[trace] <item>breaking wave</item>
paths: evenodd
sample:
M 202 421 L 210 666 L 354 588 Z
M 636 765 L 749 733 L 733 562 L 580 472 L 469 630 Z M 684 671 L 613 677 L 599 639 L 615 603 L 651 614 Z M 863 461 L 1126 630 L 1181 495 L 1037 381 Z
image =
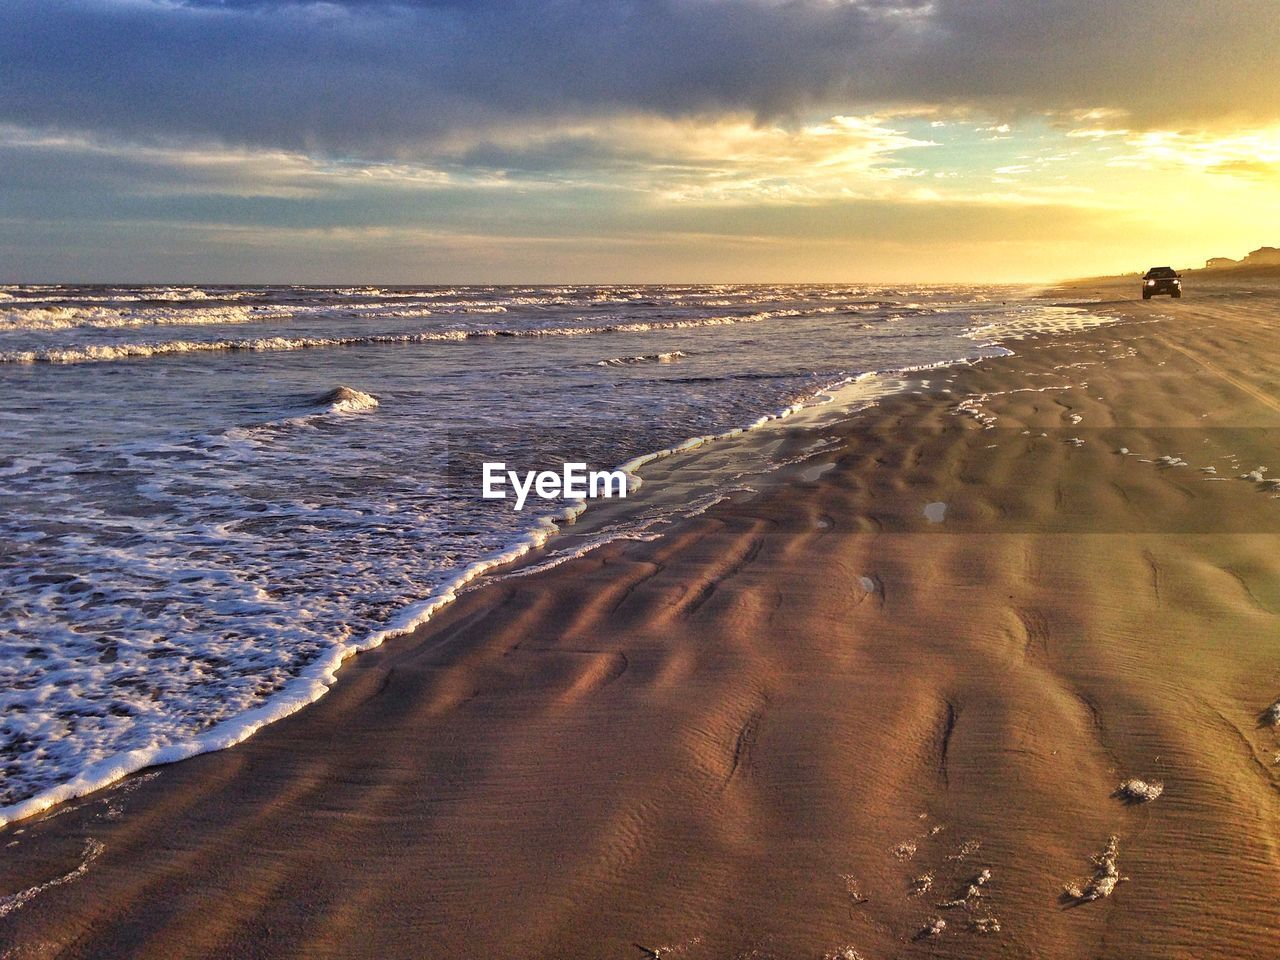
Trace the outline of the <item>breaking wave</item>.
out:
M 316 399 L 316 405 L 325 408 L 326 412 L 337 413 L 345 413 L 356 412 L 373 409 L 379 405 L 379 401 L 374 396 L 344 385 L 341 385 Z
M 81 345 L 0 352 L 0 363 L 84 363 L 214 351 L 274 351 L 374 345 L 406 345 L 507 337 L 512 338 L 570 337 L 618 333 L 635 333 L 748 323 L 777 318 L 804 315 L 804 310 L 773 310 L 738 316 L 722 316 L 660 321 L 641 321 L 571 327 L 450 329 L 407 333 L 321 337 L 273 337 L 206 340 L 180 340 Z
M 290 313 L 277 309 L 253 306 L 230 306 L 191 308 L 151 308 L 139 310 L 92 306 L 50 305 L 0 311 L 0 331 L 39 331 L 93 328 L 124 328 L 148 326 L 199 326 L 273 321 L 288 318 Z
M 616 357 L 598 361 L 596 365 L 605 366 L 623 366 L 650 363 L 670 363 L 686 357 L 687 353 L 678 350 L 668 352 L 628 357 Z

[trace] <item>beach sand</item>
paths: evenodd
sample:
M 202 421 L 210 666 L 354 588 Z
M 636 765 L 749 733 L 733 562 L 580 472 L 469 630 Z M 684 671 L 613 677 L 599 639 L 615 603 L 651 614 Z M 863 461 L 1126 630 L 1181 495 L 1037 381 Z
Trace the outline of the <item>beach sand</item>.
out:
M 1280 733 L 1261 717 L 1280 691 L 1280 501 L 1267 483 L 1238 477 L 1265 465 L 1280 480 L 1280 285 L 1227 279 L 1189 284 L 1185 300 L 1133 301 L 1137 281 L 1083 284 L 1065 293 L 1125 322 L 1012 344 L 1017 355 L 924 375 L 929 382 L 818 433 L 840 441 L 753 494 L 739 494 L 653 542 L 617 542 L 560 566 L 470 591 L 420 631 L 351 661 L 325 699 L 235 748 L 163 768 L 0 832 L 0 951 L 7 957 L 819 958 L 860 957 L 1214 958 L 1274 956 L 1280 924 Z M 1127 802 L 1112 794 L 1130 777 L 1164 785 L 1154 802 Z M 1111 893 L 1084 903 L 1063 895 L 1069 885 Z

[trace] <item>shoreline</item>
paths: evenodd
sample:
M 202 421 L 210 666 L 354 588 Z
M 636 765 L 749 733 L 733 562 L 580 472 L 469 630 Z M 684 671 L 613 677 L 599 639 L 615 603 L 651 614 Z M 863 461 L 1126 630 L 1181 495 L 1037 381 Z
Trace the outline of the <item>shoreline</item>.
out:
M 344 643 L 307 666 L 265 702 L 241 714 L 218 722 L 194 737 L 163 745 L 122 752 L 97 761 L 69 781 L 64 781 L 17 802 L 0 807 L 0 829 L 38 815 L 68 801 L 86 797 L 136 773 L 238 745 L 262 729 L 319 701 L 338 680 L 338 673 L 348 661 L 393 639 L 410 635 L 427 624 L 437 612 L 455 601 L 461 592 L 484 585 L 476 583 L 492 573 L 508 574 L 578 522 L 591 504 L 581 500 L 567 501 L 562 510 L 539 520 L 513 540 L 492 553 L 473 561 L 429 596 L 407 604 L 384 626 L 362 638 Z M 827 409 L 837 418 L 850 416 L 888 396 L 911 388 L 913 378 L 930 371 L 943 370 L 980 361 L 982 357 L 957 359 L 887 370 L 872 370 L 823 385 L 804 398 L 719 433 L 692 436 L 664 449 L 642 453 L 613 468 L 627 474 L 630 493 L 639 490 L 644 482 L 638 471 L 654 462 L 689 453 L 711 443 L 724 442 L 762 428 L 775 427 L 801 412 L 817 413 Z M 967 336 L 979 349 L 998 344 L 999 340 L 984 343 L 976 334 L 994 325 L 976 328 Z M 857 387 L 896 380 L 899 385 L 868 394 Z M 1038 297 L 1024 290 L 1021 295 L 1028 300 Z M 595 549 L 611 541 L 604 540 L 587 549 Z
M 45 812 L 63 803 L 92 795 L 136 773 L 238 745 L 262 729 L 317 702 L 338 680 L 338 671 L 351 659 L 390 640 L 409 636 L 427 624 L 435 613 L 454 602 L 463 591 L 478 588 L 489 573 L 516 574 L 519 565 L 575 524 L 591 505 L 582 500 L 570 500 L 560 512 L 538 520 L 532 527 L 504 547 L 471 563 L 429 597 L 407 604 L 386 626 L 359 640 L 345 644 L 311 664 L 264 704 L 217 724 L 198 737 L 158 747 L 122 752 L 92 765 L 76 777 L 0 809 L 0 830 Z M 748 424 L 717 433 L 691 437 L 670 447 L 638 455 L 615 468 L 628 476 L 630 492 L 644 485 L 638 472 L 641 467 L 783 421 L 797 413 L 838 402 L 833 395 L 823 402 L 816 399 L 865 380 L 893 377 L 905 371 L 872 371 L 819 389 L 806 401 L 798 401 L 776 412 L 762 415 Z M 939 366 L 950 366 L 967 362 L 959 360 Z M 607 545 L 608 539 L 587 549 Z
M 1267 730 L 1246 728 L 1244 703 L 1263 711 L 1266 682 L 1241 668 L 1280 651 L 1261 637 L 1272 623 L 1268 544 L 1200 543 L 1186 524 L 1206 510 L 1269 533 L 1266 494 L 1245 483 L 1193 483 L 1176 468 L 1134 463 L 1097 443 L 1068 444 L 1069 415 L 1107 432 L 1201 428 L 1167 400 L 1208 408 L 1213 427 L 1265 430 L 1280 423 L 1256 374 L 1271 347 L 1237 358 L 1223 348 L 1261 320 L 1226 294 L 1213 330 L 1122 324 L 1025 342 L 1016 354 L 940 371 L 853 418 L 805 432 L 839 442 L 803 464 L 833 466 L 718 505 L 653 542 L 617 541 L 545 571 L 467 591 L 420 629 L 350 663 L 328 697 L 236 747 L 153 772 L 10 828 L 2 891 L 26 891 L 74 871 L 93 840 L 103 849 L 74 881 L 47 887 L 1 919 L 0 943 L 23 957 L 57 943 L 71 954 L 261 954 L 408 955 L 414 937 L 430 934 L 441 955 L 619 956 L 638 943 L 670 946 L 663 956 L 722 956 L 757 949 L 794 957 L 844 949 L 979 955 L 1000 941 L 1047 956 L 1080 956 L 1104 934 L 1112 950 L 1143 928 L 1167 934 L 1146 956 L 1181 956 L 1177 951 L 1263 943 L 1254 885 L 1268 868 L 1197 768 L 1201 749 L 1167 706 L 1192 663 L 1208 678 L 1182 708 L 1224 717 L 1214 774 L 1255 815 L 1274 825 L 1275 783 L 1263 783 Z M 972 868 L 993 869 L 992 902 L 1006 933 L 969 933 L 965 909 L 936 941 L 911 940 L 936 898 L 905 895 L 903 885 L 931 870 L 940 889 Z M 1120 869 L 1133 877 L 1107 902 L 1062 912 L 1047 885 L 1086 874 L 1111 829 L 1120 834 Z M 1214 923 L 1197 934 L 1158 844 L 1162 817 Z M 1152 805 L 1127 808 L 1106 796 L 1122 776 L 1160 774 L 1167 794 Z M 1151 663 L 1131 618 L 1181 624 L 1160 649 L 1168 668 Z M 1057 371 L 1075 363 L 1099 366 L 1101 402 Z M 1194 586 L 1219 556 L 1235 550 L 1220 577 L 1230 602 Z M 340 890 L 385 920 L 377 931 L 356 924 Z M 1104 306 L 1140 319 L 1171 310 L 1159 303 Z M 1232 877 L 1220 860 L 1226 841 L 1250 854 Z M 313 890 L 305 908 L 282 894 L 304 876 Z M 959 401 L 979 397 L 994 427 L 958 409 Z M 1231 647 L 1220 620 L 1253 639 L 1247 654 Z M 1167 364 L 1182 364 L 1200 379 L 1163 383 Z M 1108 638 L 1120 631 L 1134 650 L 1092 641 L 1094 621 Z M 921 508 L 947 502 L 943 523 L 933 525 Z M 1184 299 L 1180 314 L 1221 307 Z M 1234 765 L 1243 740 L 1257 762 Z M 1135 512 L 1156 532 L 1130 532 Z M 1211 641 L 1226 663 L 1201 659 Z

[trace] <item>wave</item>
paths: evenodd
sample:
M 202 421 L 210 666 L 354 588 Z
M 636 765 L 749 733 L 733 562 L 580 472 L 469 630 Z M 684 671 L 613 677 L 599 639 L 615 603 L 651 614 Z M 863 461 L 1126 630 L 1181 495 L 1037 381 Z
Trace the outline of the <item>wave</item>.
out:
M 0 291 L 0 300 L 8 299 L 28 304 L 73 303 L 175 303 L 210 301 L 231 301 L 268 295 L 268 288 L 243 289 L 217 288 L 208 290 L 194 287 L 168 287 L 92 288 L 88 290 L 58 286 L 28 286 L 7 286 L 8 296 Z M 20 296 L 12 296 L 15 291 Z
M 210 294 L 199 288 L 160 288 L 156 289 L 144 289 L 144 293 L 137 298 L 140 300 L 176 301 L 199 300 L 210 299 Z
M 250 352 L 332 348 L 371 345 L 407 345 L 500 338 L 534 338 L 644 332 L 728 325 L 804 315 L 815 311 L 789 309 L 759 312 L 746 315 L 710 317 L 663 321 L 642 321 L 590 326 L 513 329 L 503 328 L 453 329 L 404 333 L 326 337 L 266 337 L 192 341 L 180 340 L 70 346 L 21 351 L 0 352 L 0 363 L 71 363 L 98 362 L 216 351 L 246 351 Z
M 687 353 L 678 350 L 668 352 L 630 357 L 618 357 L 601 360 L 596 363 L 600 366 L 623 366 L 650 363 L 670 363 L 686 357 Z
M 253 306 L 230 306 L 189 308 L 155 308 L 134 310 L 95 306 L 64 306 L 59 305 L 11 309 L 0 312 L 0 332 L 19 331 L 40 331 L 89 328 L 125 328 L 147 326 L 199 326 L 271 321 L 290 318 L 291 312 L 278 309 Z
M 380 402 L 373 396 L 344 385 L 341 385 L 319 397 L 315 401 L 316 405 L 325 408 L 326 412 L 335 413 L 346 413 L 363 411 L 377 408 Z

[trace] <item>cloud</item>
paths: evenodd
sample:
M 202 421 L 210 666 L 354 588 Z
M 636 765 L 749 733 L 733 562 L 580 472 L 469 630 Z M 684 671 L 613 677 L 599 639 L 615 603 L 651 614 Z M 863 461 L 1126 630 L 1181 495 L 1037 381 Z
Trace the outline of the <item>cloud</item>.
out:
M 877 195 L 893 182 L 916 173 L 897 158 L 900 152 L 936 146 L 933 141 L 915 138 L 875 117 L 838 116 L 794 127 L 757 123 L 745 114 L 705 119 L 670 119 L 648 116 L 600 117 L 570 127 L 505 127 L 482 133 L 471 146 L 455 137 L 446 147 L 453 161 L 469 167 L 482 162 L 497 166 L 510 176 L 530 175 L 540 168 L 555 169 L 565 178 L 575 177 L 648 193 L 651 197 L 672 202 L 812 202 L 827 198 Z
M 1261 122 L 1280 119 L 1280 66 L 1270 43 L 1280 30 L 1280 5 L 1271 0 L 1224 0 L 1209 7 L 1191 0 L 1047 0 L 1032 5 L 987 0 L 524 0 L 330 0 L 326 3 L 259 0 L 8 0 L 0 6 L 0 122 L 93 131 L 138 139 L 180 137 L 347 157 L 406 160 L 461 128 L 541 119 L 556 126 L 591 116 L 626 114 L 679 118 L 746 114 L 765 123 L 796 123 L 815 112 L 863 114 L 901 109 L 981 109 L 992 114 L 1097 109 L 1127 116 L 1126 128 L 1195 127 L 1238 116 Z
M 572 277 L 583 282 L 821 280 L 837 277 L 891 281 L 912 277 L 940 282 L 982 276 L 1012 279 L 1063 272 L 1062 252 L 1077 248 L 1097 252 L 1099 227 L 1092 213 L 1068 207 L 1049 210 L 1057 226 L 1056 236 L 1046 239 L 1041 212 L 997 204 L 902 203 L 887 201 L 836 202 L 810 206 L 721 206 L 699 209 L 686 205 L 628 211 L 585 211 L 581 218 L 563 219 L 554 232 L 495 235 L 472 217 L 453 225 L 367 225 L 247 224 L 196 216 L 186 223 L 167 219 L 88 219 L 74 224 L 29 217 L 7 222 L 0 212 L 0 281 L 29 282 L 47 279 L 166 281 L 178 277 L 190 282 L 444 282 L 547 282 Z M 1025 245 L 1033 250 L 1033 263 L 1010 255 Z
M 456 180 L 447 172 L 420 164 L 376 163 L 318 158 L 299 152 L 206 144 L 138 143 L 84 133 L 38 130 L 0 124 L 0 156 L 10 172 L 5 181 L 12 187 L 29 181 L 47 187 L 58 183 L 64 187 L 91 181 L 122 191 L 155 195 L 205 193 L 235 196 L 308 197 L 341 183 L 358 184 L 378 183 L 421 188 L 448 186 Z
M 1218 173 L 1267 182 L 1276 185 L 1280 185 L 1280 160 L 1271 160 L 1267 161 L 1246 159 L 1222 161 L 1208 168 L 1210 172 Z
M 898 152 L 936 146 L 932 141 L 913 138 L 875 118 L 839 116 L 793 129 L 753 123 L 748 115 L 702 120 L 623 116 L 594 118 L 556 127 L 523 124 L 454 132 L 426 148 L 420 162 L 342 160 L 277 149 L 220 146 L 215 143 L 159 144 L 84 133 L 74 134 L 0 125 L 0 157 L 12 171 L 10 185 L 21 183 L 23 170 L 34 182 L 65 187 L 92 182 L 116 192 L 142 195 L 207 194 L 249 197 L 309 198 L 339 190 L 382 188 L 404 191 L 474 190 L 594 187 L 602 190 L 642 192 L 652 199 L 674 202 L 809 202 L 831 197 L 869 196 L 890 191 L 894 182 L 920 173 L 897 159 Z
M 1280 32 L 1280 4 L 1272 0 L 1042 0 L 1036 4 L 971 0 L 2 0 L 0 9 L 0 262 L 33 275 L 141 275 L 130 262 L 173 275 L 310 276 L 343 271 L 342 250 L 353 251 L 352 267 L 379 273 L 381 249 L 402 276 L 513 276 L 610 276 L 605 266 L 635 255 L 626 276 L 669 276 L 701 263 L 702 276 L 768 271 L 771 243 L 792 276 L 891 262 L 895 255 L 932 274 L 940 244 L 961 264 L 972 236 L 993 251 L 989 275 L 1025 275 L 1053 250 L 1085 260 L 1101 255 L 1087 237 L 1108 216 L 1136 236 L 1161 238 L 1169 226 L 1143 218 L 1169 197 L 1184 205 L 1187 244 L 1204 242 L 1204 223 L 1264 222 L 1280 158 L 1280 63 L 1269 40 Z
M 1280 125 L 1257 129 L 1246 129 L 1221 134 L 1205 131 L 1156 130 L 1126 136 L 1124 142 L 1127 151 L 1111 160 L 1109 165 L 1150 170 L 1184 170 L 1231 175 L 1248 179 L 1274 181 L 1280 168 Z

